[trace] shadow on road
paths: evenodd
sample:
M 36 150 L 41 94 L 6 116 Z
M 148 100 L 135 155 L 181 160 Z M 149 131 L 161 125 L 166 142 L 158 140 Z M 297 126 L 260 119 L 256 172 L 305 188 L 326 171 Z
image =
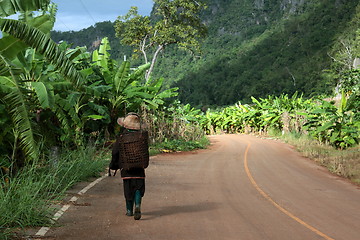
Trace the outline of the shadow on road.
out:
M 153 211 L 147 212 L 145 212 L 141 215 L 143 215 L 142 220 L 149 220 L 160 217 L 165 216 L 184 213 L 189 213 L 207 211 L 217 209 L 219 205 L 219 203 L 211 202 L 203 202 L 192 205 L 178 205 L 162 207 L 162 208 Z

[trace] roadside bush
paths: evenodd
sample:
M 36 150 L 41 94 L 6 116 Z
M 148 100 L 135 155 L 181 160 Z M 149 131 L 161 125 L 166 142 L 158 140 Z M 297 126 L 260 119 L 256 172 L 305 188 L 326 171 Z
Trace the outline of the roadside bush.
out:
M 191 151 L 197 149 L 203 149 L 207 147 L 210 143 L 210 142 L 206 136 L 203 136 L 202 138 L 197 141 L 188 141 L 180 139 L 166 141 L 152 145 L 150 150 L 154 153 L 163 152 L 170 152 L 187 151 Z
M 142 118 L 147 127 L 149 134 L 150 143 L 154 144 L 169 141 L 175 140 L 184 141 L 188 142 L 191 141 L 195 142 L 200 140 L 204 136 L 204 132 L 201 125 L 198 123 L 200 118 L 200 110 L 192 108 L 189 104 L 183 105 L 176 101 L 166 107 L 164 105 L 161 109 L 153 110 L 146 108 L 142 108 Z
M 284 95 L 278 97 L 270 96 L 266 99 L 259 99 L 252 98 L 253 104 L 251 105 L 238 103 L 219 110 L 208 110 L 205 114 L 199 115 L 199 123 L 205 133 L 210 134 L 223 132 L 228 133 L 244 133 L 269 134 L 269 131 L 275 131 L 283 133 L 296 132 L 300 134 L 308 135 L 322 143 L 328 144 L 338 149 L 346 149 L 358 145 L 360 140 L 360 129 L 358 95 L 348 96 L 343 92 L 340 102 L 330 101 L 326 101 L 321 97 L 314 99 L 304 99 L 296 94 L 291 97 Z

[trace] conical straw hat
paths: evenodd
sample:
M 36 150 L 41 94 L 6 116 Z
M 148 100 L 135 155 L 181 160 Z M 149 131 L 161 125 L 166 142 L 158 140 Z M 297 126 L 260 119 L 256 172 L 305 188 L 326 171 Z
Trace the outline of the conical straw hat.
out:
M 135 113 L 130 113 L 123 117 L 117 119 L 117 123 L 121 126 L 122 126 L 128 129 L 139 130 L 141 127 L 140 120 L 139 116 Z

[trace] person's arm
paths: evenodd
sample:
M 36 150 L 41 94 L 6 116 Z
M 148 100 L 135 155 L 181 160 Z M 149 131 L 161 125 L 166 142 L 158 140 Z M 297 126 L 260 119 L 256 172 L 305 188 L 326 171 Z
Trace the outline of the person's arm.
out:
M 113 163 L 117 163 L 120 170 L 122 168 L 121 163 L 120 159 L 119 161 L 120 152 L 119 141 L 118 143 L 119 139 L 119 137 L 113 145 L 112 150 L 112 158 L 111 162 Z

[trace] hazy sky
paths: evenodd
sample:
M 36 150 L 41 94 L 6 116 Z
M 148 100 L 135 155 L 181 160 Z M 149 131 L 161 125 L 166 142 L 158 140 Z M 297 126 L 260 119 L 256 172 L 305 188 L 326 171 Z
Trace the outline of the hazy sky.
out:
M 58 5 L 58 10 L 55 23 L 54 30 L 61 31 L 68 31 L 72 30 L 77 31 L 95 24 L 96 22 L 107 21 L 114 21 L 118 16 L 123 15 L 127 13 L 131 6 L 137 6 L 140 15 L 149 15 L 152 9 L 153 4 L 153 0 L 51 0 Z

